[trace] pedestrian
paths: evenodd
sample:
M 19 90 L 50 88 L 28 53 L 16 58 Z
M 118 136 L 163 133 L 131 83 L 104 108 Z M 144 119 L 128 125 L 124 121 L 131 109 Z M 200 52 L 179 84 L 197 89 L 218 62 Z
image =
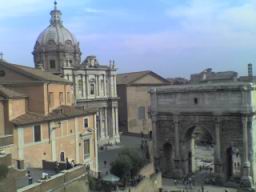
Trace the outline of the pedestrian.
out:
M 31 175 L 31 173 L 28 169 L 27 173 L 28 183 L 28 185 L 31 185 L 33 183 L 33 179 Z
M 71 165 L 67 157 L 66 160 L 66 169 L 70 169 L 71 167 Z
M 76 165 L 74 160 L 72 160 L 71 162 L 71 166 L 73 169 Z
M 204 185 L 201 185 L 201 188 L 202 192 L 204 192 Z
M 59 162 L 56 162 L 55 166 L 55 170 L 56 174 L 59 173 Z
M 108 161 L 104 160 L 104 168 L 108 167 L 107 166 L 107 162 Z

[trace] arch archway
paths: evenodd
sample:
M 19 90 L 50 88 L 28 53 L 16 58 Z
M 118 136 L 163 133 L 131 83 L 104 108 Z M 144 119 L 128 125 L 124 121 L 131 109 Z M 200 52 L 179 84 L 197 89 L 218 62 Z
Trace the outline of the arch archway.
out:
M 214 138 L 208 130 L 199 126 L 194 126 L 190 128 L 189 128 L 185 134 L 185 140 L 184 138 L 187 160 L 187 166 L 186 164 L 187 169 L 186 173 L 193 173 L 201 171 L 208 172 L 214 172 L 214 144 L 215 146 Z
M 171 177 L 172 176 L 173 164 L 173 148 L 171 144 L 169 143 L 165 143 L 163 146 L 163 151 L 162 149 L 163 153 L 162 164 L 163 175 L 167 177 Z

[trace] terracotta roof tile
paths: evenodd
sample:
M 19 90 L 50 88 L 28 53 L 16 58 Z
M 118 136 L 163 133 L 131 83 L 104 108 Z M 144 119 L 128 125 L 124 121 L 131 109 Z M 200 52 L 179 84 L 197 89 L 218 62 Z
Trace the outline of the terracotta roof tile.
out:
M 36 69 L 31 67 L 14 64 L 8 63 L 4 61 L 0 61 L 0 65 L 2 65 L 6 67 L 7 68 L 11 69 L 20 73 L 24 74 L 24 75 L 36 80 L 41 81 L 52 82 L 56 82 L 72 84 L 72 82 L 60 77 L 49 72 L 43 71 L 39 69 Z M 15 82 L 15 79 L 14 80 Z
M 87 109 L 85 110 L 79 109 L 73 106 L 60 106 L 60 107 L 56 109 L 47 115 L 38 114 L 38 113 L 29 112 L 25 114 L 20 116 L 11 122 L 17 126 L 19 126 L 28 125 L 38 123 L 53 121 L 62 120 L 68 119 L 81 116 L 86 116 L 86 115 L 95 113 L 98 111 L 95 109 Z
M 13 90 L 9 88 L 3 87 L 5 86 L 0 85 L 0 96 L 2 96 L 4 98 L 23 98 L 27 97 L 27 96 L 23 94 Z

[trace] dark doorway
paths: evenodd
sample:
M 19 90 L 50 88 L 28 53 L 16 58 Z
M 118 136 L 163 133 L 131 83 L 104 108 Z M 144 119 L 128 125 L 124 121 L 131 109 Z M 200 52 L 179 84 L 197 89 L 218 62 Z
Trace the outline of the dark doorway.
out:
M 166 145 L 165 143 L 163 147 L 164 157 L 164 168 L 163 166 L 165 174 L 167 176 L 171 175 L 172 169 L 172 145 L 170 143 L 166 143 Z
M 60 155 L 60 161 L 65 161 L 65 156 L 64 152 L 61 152 Z
M 229 147 L 227 150 L 227 165 L 226 163 L 227 167 L 227 177 L 228 179 L 233 176 L 233 162 L 232 153 L 233 155 L 232 151 L 232 147 Z
M 192 154 L 190 151 L 188 154 L 188 169 L 189 173 L 192 173 Z

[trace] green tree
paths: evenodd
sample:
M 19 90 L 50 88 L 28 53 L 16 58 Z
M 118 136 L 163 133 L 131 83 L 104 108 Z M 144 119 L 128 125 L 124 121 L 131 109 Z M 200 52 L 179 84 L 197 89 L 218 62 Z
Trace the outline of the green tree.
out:
M 112 163 L 110 172 L 115 175 L 117 176 L 123 181 L 127 180 L 130 174 L 130 170 L 132 169 L 132 161 L 129 156 L 125 155 L 119 155 L 117 159 Z
M 6 165 L 0 164 L 0 181 L 5 178 L 6 178 L 7 175 L 9 170 L 8 171 L 8 167 Z
M 112 161 L 110 172 L 115 175 L 119 177 L 125 184 L 129 178 L 132 177 L 133 177 L 138 174 L 139 170 L 145 165 L 145 159 L 143 159 L 142 155 L 133 149 L 127 149 L 129 148 L 122 150 L 119 154 L 117 158 L 113 163 Z
M 128 156 L 130 158 L 132 166 L 130 170 L 130 173 L 132 177 L 136 175 L 145 164 L 146 161 L 145 160 L 142 155 L 133 149 L 126 149 L 122 150 L 119 154 L 119 156 Z

